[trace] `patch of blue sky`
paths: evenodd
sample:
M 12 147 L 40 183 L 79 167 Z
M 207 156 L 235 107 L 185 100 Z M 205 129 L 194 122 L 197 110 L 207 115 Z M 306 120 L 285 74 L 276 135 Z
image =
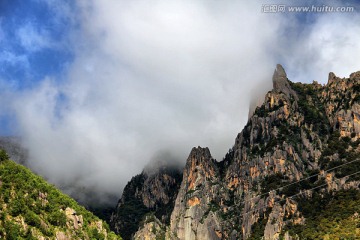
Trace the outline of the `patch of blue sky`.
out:
M 25 2 L 20 0 L 6 0 L 1 2 L 0 7 L 0 78 L 6 81 L 17 82 L 16 86 L 20 89 L 29 87 L 39 82 L 47 76 L 60 80 L 62 75 L 66 68 L 73 59 L 74 55 L 69 43 L 69 36 L 76 26 L 73 18 L 69 14 L 76 9 L 73 2 L 68 1 L 33 0 Z
M 7 114 L 5 115 L 0 115 L 0 136 L 16 136 L 17 134 L 16 125 L 17 127 L 15 115 Z

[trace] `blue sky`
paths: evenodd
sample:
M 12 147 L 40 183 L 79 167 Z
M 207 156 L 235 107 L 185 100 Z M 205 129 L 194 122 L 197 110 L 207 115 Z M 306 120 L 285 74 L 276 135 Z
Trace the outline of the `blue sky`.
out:
M 68 42 L 69 31 L 73 30 L 74 24 L 71 19 L 64 16 L 45 1 L 36 0 L 28 1 L 27 4 L 19 0 L 7 0 L 1 2 L 0 29 L 1 34 L 0 37 L 1 46 L 0 59 L 1 64 L 0 75 L 3 81 L 8 81 L 13 83 L 15 88 L 25 88 L 30 87 L 49 75 L 60 77 L 63 72 L 73 59 L 73 53 L 71 47 Z M 69 4 L 67 0 L 62 4 Z
M 279 2 L 266 0 L 248 1 L 216 1 L 200 0 L 168 1 L 164 0 L 144 1 L 109 0 L 105 1 L 79 0 L 75 1 L 37 0 L 1 0 L 0 8 L 0 135 L 19 135 L 30 150 L 30 161 L 32 168 L 57 184 L 72 184 L 76 181 L 78 186 L 89 186 L 111 192 L 118 191 L 135 174 L 139 173 L 147 163 L 165 156 L 182 163 L 193 146 L 208 146 L 215 158 L 221 159 L 232 145 L 236 135 L 246 123 L 251 102 L 260 100 L 271 87 L 271 77 L 277 63 L 283 64 L 291 80 L 305 82 L 318 81 L 325 85 L 330 70 L 343 78 L 360 69 L 358 58 L 360 54 L 360 21 L 357 1 L 315 1 L 287 0 L 286 5 L 310 6 L 314 4 L 347 5 L 356 7 L 356 13 L 261 13 L 262 5 Z
M 57 81 L 62 81 L 68 67 L 74 59 L 74 54 L 69 37 L 71 32 L 76 30 L 78 24 L 66 12 L 62 12 L 50 2 L 38 0 L 32 0 L 25 3 L 19 0 L 6 0 L 0 2 L 0 81 L 4 82 L 10 85 L 13 91 L 20 91 L 32 88 L 36 88 L 41 81 L 50 76 Z M 9 135 L 18 134 L 16 131 L 16 117 L 10 113 L 2 112 L 0 120 L 0 135 Z M 70 5 L 71 1 L 62 1 L 63 5 L 76 11 L 75 4 Z

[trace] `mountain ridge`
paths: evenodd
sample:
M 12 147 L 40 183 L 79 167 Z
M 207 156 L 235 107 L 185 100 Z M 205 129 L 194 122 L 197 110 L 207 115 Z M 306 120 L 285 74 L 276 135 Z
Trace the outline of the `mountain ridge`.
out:
M 359 164 L 355 160 L 359 159 L 360 117 L 360 72 L 352 73 L 349 78 L 339 78 L 330 72 L 327 84 L 321 85 L 314 81 L 310 84 L 294 83 L 288 79 L 285 71 L 281 65 L 277 65 L 273 77 L 273 90 L 266 94 L 262 105 L 257 107 L 242 131 L 238 134 L 232 147 L 221 162 L 213 161 L 208 148 L 194 148 L 190 154 L 183 172 L 183 176 L 169 224 L 156 220 L 138 226 L 138 232 L 125 236 L 129 238 L 144 239 L 155 234 L 149 230 L 151 225 L 164 239 L 257 239 L 261 237 L 265 239 L 289 239 L 308 238 L 312 235 L 300 227 L 311 223 L 312 215 L 307 213 L 305 201 L 322 201 L 326 198 L 330 202 L 340 193 L 345 195 L 354 190 L 356 195 L 359 190 Z M 349 236 L 359 237 L 360 228 L 355 227 Z M 271 192 L 271 190 L 291 184 L 280 191 Z M 295 199 L 286 198 L 300 192 L 302 194 Z M 337 166 L 342 166 L 331 172 L 326 171 Z

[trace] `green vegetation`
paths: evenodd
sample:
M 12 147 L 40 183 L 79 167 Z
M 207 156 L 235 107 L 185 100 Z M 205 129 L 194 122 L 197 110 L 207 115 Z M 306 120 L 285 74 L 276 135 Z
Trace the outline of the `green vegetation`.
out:
M 279 110 L 280 108 L 284 106 L 284 104 L 282 100 L 280 100 L 278 104 L 271 107 L 270 108 L 266 108 L 265 105 L 259 106 L 261 107 L 257 107 L 254 114 L 255 114 L 259 117 L 265 117 L 271 112 Z
M 335 168 L 335 176 L 338 178 L 340 178 L 360 171 L 360 153 L 356 151 L 356 148 L 359 144 L 359 140 L 352 143 L 350 137 L 340 137 L 339 131 L 334 131 L 329 138 L 327 146 L 324 150 L 319 162 L 321 168 L 327 170 Z M 350 180 L 360 180 L 359 174 L 350 176 Z M 337 156 L 336 160 L 331 160 L 332 156 Z M 339 168 L 335 167 L 339 166 L 343 164 L 347 164 Z M 349 146 L 353 146 L 350 150 Z
M 322 135 L 325 135 L 329 133 L 329 121 L 326 115 L 324 106 L 317 94 L 316 90 L 312 84 L 308 84 L 296 83 L 289 82 L 292 88 L 296 91 L 299 98 L 298 104 L 299 106 L 299 111 L 304 114 L 305 119 L 305 123 L 310 124 L 314 126 L 313 130 L 318 132 Z
M 282 185 L 284 185 L 285 184 L 283 182 L 287 179 L 285 175 L 282 175 L 281 173 L 277 173 L 265 177 L 265 178 L 261 180 L 260 184 L 261 188 L 261 194 L 269 193 L 269 191 L 274 190 L 278 188 Z
M 135 176 L 128 182 L 123 192 L 123 194 L 114 214 L 114 226 L 124 239 L 132 239 L 133 236 L 145 220 L 148 215 L 151 214 L 155 216 L 162 224 L 167 225 L 170 223 L 170 216 L 174 206 L 175 200 L 182 178 L 181 172 L 174 168 L 164 168 L 158 173 L 150 177 L 153 179 L 157 179 L 161 182 L 165 180 L 164 184 L 164 193 L 171 199 L 166 203 L 161 200 L 157 200 L 151 208 L 144 205 L 143 193 L 150 194 L 144 197 L 155 197 L 152 192 L 151 183 L 148 182 L 149 176 L 143 173 Z M 169 185 L 165 186 L 168 183 L 166 179 L 169 175 L 174 181 Z M 189 191 L 187 196 L 189 196 L 195 191 Z
M 42 236 L 51 239 L 55 239 L 57 233 L 62 233 L 73 239 L 82 239 L 86 238 L 93 239 L 105 239 L 106 234 L 108 239 L 120 239 L 120 237 L 111 232 L 107 224 L 103 222 L 83 207 L 79 206 L 76 201 L 61 192 L 42 178 L 34 174 L 28 169 L 8 159 L 5 151 L 1 150 L 0 155 L 1 160 L 0 167 L 0 234 L 0 238 L 11 239 L 37 239 Z M 66 209 L 73 211 L 70 217 L 66 215 Z M 79 219 L 79 222 L 73 223 L 74 219 Z M 102 225 L 102 229 L 98 227 Z
M 326 182 L 321 178 L 319 179 L 317 175 L 320 172 L 317 170 L 313 170 L 304 174 L 304 180 L 300 181 L 289 181 L 288 177 L 280 173 L 273 174 L 266 177 L 260 181 L 261 190 L 261 194 L 266 194 L 273 190 L 276 190 L 277 194 L 282 195 L 289 197 L 298 193 L 302 190 L 310 189 L 316 187 L 323 185 Z
M 271 208 L 267 208 L 265 212 L 256 223 L 252 226 L 251 230 L 251 234 L 248 240 L 258 240 L 263 238 L 264 233 L 266 224 L 268 220 L 267 215 L 268 217 L 271 211 Z
M 360 191 L 353 189 L 348 190 L 343 190 L 333 193 L 322 194 L 315 192 L 312 198 L 308 199 L 301 198 L 297 199 L 299 205 L 299 209 L 306 219 L 306 225 L 288 225 L 283 229 L 283 233 L 289 231 L 290 235 L 293 236 L 298 235 L 302 239 L 360 239 L 360 218 L 359 214 L 360 210 Z
M 131 236 L 137 231 L 139 226 L 141 222 L 144 218 L 147 213 L 149 213 L 149 209 L 144 205 L 140 197 L 136 197 L 136 191 L 142 187 L 145 179 L 143 175 L 141 174 L 132 178 L 123 191 L 122 202 L 119 208 L 117 208 L 117 216 L 122 220 L 120 227 L 121 232 L 124 239 L 131 239 Z
M 2 162 L 8 160 L 9 160 L 9 156 L 7 154 L 5 150 L 1 149 L 0 150 L 0 162 Z

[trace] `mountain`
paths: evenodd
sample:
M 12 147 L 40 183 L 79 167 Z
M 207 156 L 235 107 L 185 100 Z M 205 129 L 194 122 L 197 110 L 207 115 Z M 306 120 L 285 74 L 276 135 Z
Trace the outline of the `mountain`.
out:
M 162 226 L 162 224 L 170 224 L 170 216 L 173 209 L 177 193 L 179 189 L 182 177 L 181 172 L 177 166 L 170 165 L 165 162 L 157 163 L 149 166 L 140 174 L 132 178 L 126 186 L 122 196 L 117 205 L 115 211 L 111 217 L 111 226 L 117 233 L 121 233 L 124 239 L 130 239 L 138 229 L 139 225 L 143 225 L 148 222 L 157 223 L 156 227 L 159 234 L 164 234 L 165 230 Z M 156 228 L 152 226 L 151 229 Z
M 153 210 L 148 207 L 136 207 L 137 220 L 132 222 L 132 230 L 127 233 L 126 238 L 145 239 L 314 239 L 360 239 L 360 146 L 360 72 L 352 73 L 349 78 L 339 78 L 333 73 L 329 74 L 328 83 L 322 86 L 315 81 L 311 84 L 295 83 L 290 81 L 281 65 L 277 65 L 272 80 L 274 89 L 266 94 L 263 103 L 258 105 L 242 131 L 237 136 L 234 144 L 221 162 L 214 160 L 208 148 L 197 147 L 192 149 L 184 167 L 180 186 L 171 193 L 176 199 L 172 209 L 169 223 L 152 214 Z M 115 228 L 127 219 L 118 212 L 125 204 L 144 206 L 144 200 L 139 196 L 155 187 L 151 182 L 143 189 L 146 177 L 141 174 L 132 179 L 124 189 L 123 195 L 112 218 L 111 223 L 116 232 L 122 228 Z M 148 196 L 147 203 L 157 199 L 158 195 L 151 192 Z
M 107 193 L 102 193 L 100 199 L 97 193 L 97 190 L 91 187 L 84 187 L 78 186 L 72 182 L 67 184 L 58 184 L 57 187 L 63 192 L 69 195 L 88 210 L 94 213 L 98 217 L 103 220 L 109 223 L 111 215 L 115 208 L 114 207 L 118 199 L 118 195 Z M 29 160 L 29 151 L 24 146 L 22 142 L 20 137 L 8 136 L 0 136 L 0 148 L 6 151 L 10 158 L 12 160 L 24 166 L 31 168 L 32 167 Z
M 68 196 L 62 193 L 52 185 L 48 183 L 42 178 L 32 173 L 29 169 L 10 160 L 7 154 L 4 150 L 0 150 L 0 238 L 7 239 L 55 239 L 59 240 L 76 239 L 122 239 L 110 231 L 108 225 L 83 207 L 77 204 L 77 202 Z

